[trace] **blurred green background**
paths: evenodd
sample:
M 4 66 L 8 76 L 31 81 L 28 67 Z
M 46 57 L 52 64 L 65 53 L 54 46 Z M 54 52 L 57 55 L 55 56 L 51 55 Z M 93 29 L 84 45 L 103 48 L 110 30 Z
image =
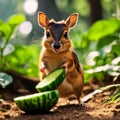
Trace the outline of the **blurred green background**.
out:
M 49 18 L 54 18 L 57 22 L 57 20 L 61 20 L 67 18 L 70 14 L 75 13 L 79 13 L 79 19 L 78 23 L 75 28 L 70 31 L 70 37 L 72 41 L 73 46 L 76 51 L 81 64 L 84 70 L 85 80 L 86 84 L 90 79 L 94 79 L 103 80 L 110 78 L 111 81 L 118 79 L 120 74 L 120 37 L 120 23 L 119 19 L 120 15 L 120 4 L 119 0 L 18 0 L 0 0 L 0 72 L 4 72 L 12 70 L 19 72 L 19 73 L 33 78 L 38 77 L 38 60 L 39 54 L 41 47 L 41 39 L 43 35 L 43 29 L 40 28 L 37 22 L 37 12 L 42 11 L 46 13 Z

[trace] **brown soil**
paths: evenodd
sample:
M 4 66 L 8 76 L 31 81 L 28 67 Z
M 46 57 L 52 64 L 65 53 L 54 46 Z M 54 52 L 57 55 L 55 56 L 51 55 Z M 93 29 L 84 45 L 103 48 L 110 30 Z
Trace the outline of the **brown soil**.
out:
M 85 105 L 86 106 L 81 108 L 78 104 L 77 100 L 74 99 L 70 101 L 70 104 L 66 104 L 66 100 L 62 99 L 60 99 L 56 106 L 49 112 L 44 114 L 36 114 L 30 115 L 32 114 L 27 114 L 19 109 L 13 101 L 13 98 L 17 96 L 20 96 L 24 94 L 28 94 L 29 90 L 22 89 L 18 88 L 20 90 L 16 92 L 16 91 L 13 90 L 13 88 L 9 87 L 9 88 L 2 90 L 4 89 L 0 89 L 0 95 L 2 96 L 1 98 L 5 101 L 0 101 L 0 120 L 120 120 L 120 103 L 108 104 L 103 104 L 103 102 L 111 93 L 110 91 L 106 91 L 102 93 L 95 95 L 92 99 L 85 103 L 84 103 Z M 100 82 L 99 84 L 89 84 L 84 87 L 84 91 L 83 96 L 87 94 L 85 93 L 88 93 L 93 90 L 93 85 L 95 89 L 100 86 Z M 13 86 L 12 87 L 17 83 L 15 82 Z

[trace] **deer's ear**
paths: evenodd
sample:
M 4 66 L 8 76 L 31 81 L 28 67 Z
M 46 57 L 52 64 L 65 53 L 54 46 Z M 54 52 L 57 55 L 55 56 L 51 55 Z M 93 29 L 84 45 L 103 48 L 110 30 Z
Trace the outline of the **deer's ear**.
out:
M 76 24 L 78 20 L 78 15 L 79 14 L 75 13 L 71 15 L 66 19 L 66 23 L 69 28 L 73 28 Z
M 49 20 L 45 13 L 41 12 L 38 12 L 38 23 L 41 27 L 46 28 L 48 26 Z

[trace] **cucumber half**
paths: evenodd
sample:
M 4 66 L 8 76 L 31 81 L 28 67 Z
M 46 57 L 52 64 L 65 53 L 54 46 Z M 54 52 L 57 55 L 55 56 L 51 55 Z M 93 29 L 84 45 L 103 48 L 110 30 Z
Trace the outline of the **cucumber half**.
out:
M 37 93 L 29 95 L 18 97 L 14 98 L 15 103 L 16 103 L 19 108 L 27 113 L 44 113 L 49 111 L 57 102 L 59 97 L 59 93 L 58 90 L 51 90 L 53 91 L 49 91 L 41 93 Z
M 36 89 L 40 92 L 48 91 L 53 90 L 55 90 L 63 81 L 65 77 L 65 69 L 64 68 L 60 68 L 58 69 L 57 69 L 52 72 L 47 76 L 40 82 L 37 84 Z

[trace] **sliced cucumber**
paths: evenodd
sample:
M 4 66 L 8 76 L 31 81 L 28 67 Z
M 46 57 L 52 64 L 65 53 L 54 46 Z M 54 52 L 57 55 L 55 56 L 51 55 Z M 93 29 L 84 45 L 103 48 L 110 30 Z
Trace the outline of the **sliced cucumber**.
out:
M 15 98 L 14 99 L 15 102 L 20 109 L 28 113 L 42 113 L 47 112 L 57 103 L 59 96 L 59 94 L 57 90 L 51 90 L 53 91 L 49 91 L 41 93 L 37 93 L 25 96 L 23 96 Z
M 36 89 L 40 92 L 48 91 L 53 90 L 55 90 L 63 81 L 65 77 L 65 69 L 64 68 L 60 68 L 52 72 L 47 76 L 40 82 L 38 84 L 36 87 Z

